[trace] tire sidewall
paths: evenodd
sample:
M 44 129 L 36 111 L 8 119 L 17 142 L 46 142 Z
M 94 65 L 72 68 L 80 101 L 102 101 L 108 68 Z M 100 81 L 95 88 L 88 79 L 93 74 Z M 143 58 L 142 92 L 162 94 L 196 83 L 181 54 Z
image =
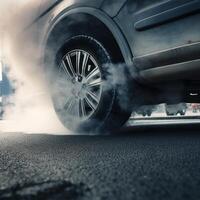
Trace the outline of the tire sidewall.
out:
M 116 97 L 116 93 L 115 89 L 113 85 L 109 85 L 109 82 L 107 82 L 107 66 L 112 62 L 109 55 L 105 49 L 99 42 L 92 38 L 87 36 L 79 35 L 63 41 L 59 41 L 54 48 L 53 53 L 49 62 L 51 63 L 49 66 L 53 67 L 53 72 L 58 69 L 59 64 L 64 56 L 71 51 L 77 49 L 83 50 L 87 52 L 92 55 L 97 63 L 102 74 L 102 77 L 105 83 L 102 87 L 102 95 L 98 106 L 95 112 L 86 120 L 80 123 L 75 127 L 70 127 L 71 123 L 67 121 L 63 117 L 63 116 L 56 112 L 58 116 L 61 121 L 66 127 L 71 129 L 75 131 L 90 132 L 96 132 L 103 131 L 107 125 L 106 121 L 110 114 Z M 58 97 L 52 96 L 54 107 L 56 107 L 54 99 Z M 112 123 L 108 126 L 112 127 Z

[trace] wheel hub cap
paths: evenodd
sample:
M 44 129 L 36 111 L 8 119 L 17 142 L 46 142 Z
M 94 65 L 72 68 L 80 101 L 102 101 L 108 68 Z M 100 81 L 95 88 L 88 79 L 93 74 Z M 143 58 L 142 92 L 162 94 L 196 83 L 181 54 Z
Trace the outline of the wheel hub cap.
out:
M 73 117 L 73 119 L 84 120 L 88 119 L 97 109 L 101 99 L 102 89 L 102 77 L 100 69 L 96 61 L 92 55 L 86 51 L 78 49 L 70 52 L 65 55 L 62 59 L 59 69 L 59 79 L 62 79 L 66 88 L 60 87 L 59 88 L 64 94 L 61 98 L 57 98 L 59 108 L 56 109 L 64 112 L 64 114 L 70 117 Z

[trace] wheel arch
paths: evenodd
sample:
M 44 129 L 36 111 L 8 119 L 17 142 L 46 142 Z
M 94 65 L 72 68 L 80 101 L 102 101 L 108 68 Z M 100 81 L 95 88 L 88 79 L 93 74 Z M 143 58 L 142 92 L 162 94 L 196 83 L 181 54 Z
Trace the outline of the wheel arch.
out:
M 128 65 L 132 65 L 132 56 L 131 51 L 125 37 L 122 33 L 117 25 L 112 18 L 111 18 L 106 14 L 98 9 L 87 7 L 83 7 L 79 8 L 75 8 L 68 10 L 63 10 L 57 14 L 51 16 L 53 16 L 46 30 L 46 33 L 43 42 L 42 48 L 43 48 L 42 52 L 45 52 L 45 49 L 51 39 L 53 34 L 55 37 L 56 32 L 65 30 L 69 32 L 69 36 L 75 32 L 83 27 L 86 29 L 81 31 L 88 31 L 98 37 L 100 37 L 95 39 L 105 40 L 102 42 L 106 45 L 114 45 L 110 48 L 115 48 L 115 52 L 117 49 L 117 55 L 122 57 L 123 61 Z M 95 30 L 89 30 L 91 26 L 91 22 L 95 23 L 94 26 Z M 108 34 L 109 35 L 105 35 L 105 33 Z

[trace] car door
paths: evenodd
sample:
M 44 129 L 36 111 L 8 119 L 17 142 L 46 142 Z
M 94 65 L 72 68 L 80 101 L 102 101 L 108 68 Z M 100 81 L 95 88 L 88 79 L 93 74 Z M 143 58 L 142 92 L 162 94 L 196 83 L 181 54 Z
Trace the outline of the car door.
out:
M 126 36 L 133 53 L 133 60 L 140 70 L 144 70 L 157 67 L 165 66 L 169 66 L 177 63 L 181 63 L 193 60 L 196 60 L 200 58 L 199 49 L 200 51 L 200 12 L 200 1 L 198 0 L 128 0 L 126 5 L 119 15 L 116 20 L 120 25 Z M 180 78 L 184 78 L 183 72 Z M 189 70 L 188 65 L 186 68 Z M 177 77 L 177 72 L 175 76 Z

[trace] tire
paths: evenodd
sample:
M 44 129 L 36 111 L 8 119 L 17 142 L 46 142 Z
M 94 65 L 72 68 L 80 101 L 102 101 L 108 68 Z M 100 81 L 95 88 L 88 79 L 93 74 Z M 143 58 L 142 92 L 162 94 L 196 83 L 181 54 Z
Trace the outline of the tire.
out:
M 48 57 L 54 70 L 54 77 L 55 81 L 50 80 L 52 97 L 55 110 L 60 120 L 67 129 L 81 133 L 87 133 L 94 134 L 99 133 L 103 134 L 119 128 L 128 120 L 132 111 L 131 105 L 129 108 L 130 101 L 125 102 L 126 106 L 124 107 L 121 105 L 119 95 L 119 88 L 112 82 L 113 74 L 109 72 L 112 65 L 112 55 L 108 53 L 108 52 L 101 43 L 92 37 L 82 35 L 78 35 L 57 44 L 57 49 L 53 56 Z M 75 103 L 69 103 L 63 104 L 63 102 L 72 95 Z M 128 92 L 125 94 L 129 100 L 130 100 Z M 92 81 L 97 84 L 96 86 L 92 86 Z M 85 58 L 87 58 L 87 62 L 83 65 Z M 73 71 L 70 67 L 70 61 L 72 64 Z M 93 77 L 89 76 L 93 73 Z M 126 88 L 125 85 L 122 86 Z

